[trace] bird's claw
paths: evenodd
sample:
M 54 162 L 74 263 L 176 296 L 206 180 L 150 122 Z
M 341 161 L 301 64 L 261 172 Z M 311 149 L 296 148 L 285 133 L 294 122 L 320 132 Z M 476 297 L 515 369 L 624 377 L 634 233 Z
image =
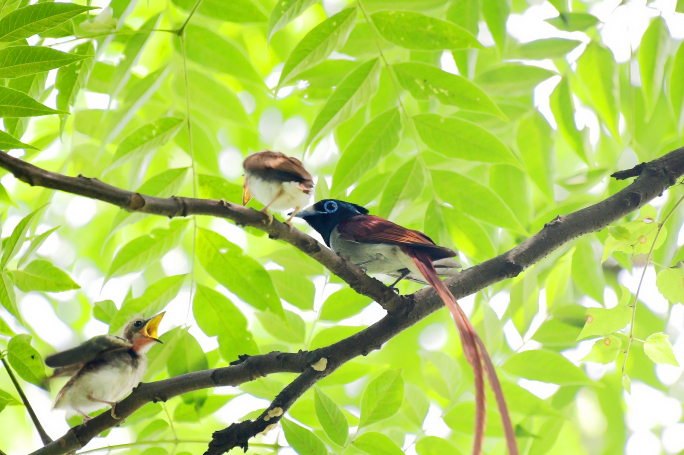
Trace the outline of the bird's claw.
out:
M 121 418 L 116 415 L 116 407 L 118 403 L 118 402 L 111 404 L 111 413 L 110 411 L 112 418 L 114 418 L 116 420 L 120 420 Z
M 223 198 L 221 198 L 220 201 L 219 201 L 222 206 L 227 208 L 228 206 L 228 202 Z

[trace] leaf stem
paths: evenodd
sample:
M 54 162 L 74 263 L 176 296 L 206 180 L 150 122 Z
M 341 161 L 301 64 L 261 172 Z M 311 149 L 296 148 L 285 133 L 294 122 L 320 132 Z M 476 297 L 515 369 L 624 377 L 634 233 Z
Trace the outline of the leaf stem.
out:
M 142 29 L 140 30 L 120 30 L 86 36 L 79 37 L 77 36 L 71 39 L 54 43 L 53 44 L 45 45 L 45 47 L 51 47 L 76 41 L 81 40 L 89 40 L 95 38 L 107 36 L 127 35 L 132 34 L 136 34 L 158 32 L 170 33 L 174 34 L 178 34 L 178 30 L 170 29 Z
M 626 347 L 621 370 L 622 375 L 625 376 L 626 365 L 630 350 L 631 345 L 634 340 L 639 341 L 634 336 L 634 329 L 636 312 L 639 294 L 643 283 L 644 278 L 653 254 L 657 241 L 662 230 L 668 220 L 674 213 L 678 207 L 684 200 L 684 196 L 682 196 L 668 213 L 658 227 L 651 247 L 647 256 L 643 271 L 635 294 L 634 303 L 632 307 L 632 314 L 627 347 Z
M 190 12 L 188 16 L 184 22 L 178 30 L 177 33 L 180 36 L 184 34 L 185 30 L 190 20 L 193 16 L 202 2 L 202 0 L 197 0 L 197 1 Z
M 13 373 L 7 360 L 3 357 L 1 360 L 9 376 L 19 395 L 31 418 L 35 427 L 39 434 L 44 445 L 46 445 L 52 442 L 52 440 L 43 428 L 38 419 L 22 389 Z

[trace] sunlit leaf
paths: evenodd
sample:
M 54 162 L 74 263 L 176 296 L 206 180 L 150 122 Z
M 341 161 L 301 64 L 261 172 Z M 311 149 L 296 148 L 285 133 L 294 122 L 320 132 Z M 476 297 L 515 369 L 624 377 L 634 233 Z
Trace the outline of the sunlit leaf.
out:
M 371 299 L 357 293 L 350 288 L 344 288 L 330 295 L 323 304 L 320 311 L 320 319 L 324 320 L 337 321 L 353 316 L 357 314 L 371 303 Z
M 269 17 L 267 31 L 267 35 L 269 43 L 274 34 L 298 17 L 300 14 L 314 4 L 318 2 L 318 0 L 283 0 L 276 3 Z
M 562 385 L 571 385 L 592 384 L 592 382 L 585 374 L 585 373 L 560 354 L 554 352 L 538 350 L 520 352 L 514 355 L 502 365 L 502 369 L 510 374 L 533 380 Z
M 349 426 L 347 420 L 342 412 L 335 402 L 322 392 L 319 388 L 314 388 L 314 399 L 316 416 L 327 436 L 335 443 L 340 446 L 344 446 L 348 438 L 349 430 Z
M 612 335 L 605 338 L 597 340 L 590 351 L 581 361 L 588 362 L 594 362 L 604 364 L 612 363 L 617 357 L 620 352 L 620 348 L 623 342 L 617 337 Z
M 584 31 L 589 28 L 593 27 L 599 23 L 599 19 L 591 14 L 580 12 L 563 12 L 557 17 L 545 21 L 562 30 L 569 31 Z
M 367 432 L 358 437 L 356 437 L 352 443 L 355 448 L 368 455 L 400 455 L 404 453 L 399 446 L 384 434 L 376 432 Z
M 32 145 L 23 143 L 4 131 L 0 131 L 0 149 L 7 150 L 13 149 L 36 150 L 40 150 Z
M 345 9 L 322 22 L 306 34 L 289 55 L 282 70 L 278 86 L 282 86 L 300 73 L 312 67 L 326 59 L 332 52 L 343 45 L 354 26 L 358 12 L 356 7 Z
M 518 165 L 517 161 L 508 148 L 495 136 L 482 127 L 464 120 L 440 116 L 435 114 L 423 114 L 412 117 L 420 137 L 432 150 L 450 158 L 456 158 L 471 161 L 477 161 L 489 163 L 504 163 Z
M 22 92 L 5 87 L 0 87 L 0 117 L 4 118 L 9 117 L 34 117 L 55 114 L 69 114 L 66 112 L 52 109 L 36 101 Z
M 371 15 L 372 20 L 382 37 L 394 44 L 408 49 L 423 50 L 435 50 L 473 48 L 484 48 L 470 32 L 452 23 L 418 13 L 406 11 L 381 11 Z
M 363 427 L 387 419 L 396 413 L 401 406 L 404 396 L 404 383 L 401 370 L 390 370 L 383 373 L 368 384 L 364 392 L 361 402 L 361 414 L 359 427 Z
M 458 455 L 460 455 L 462 452 L 455 448 L 451 443 L 446 440 L 436 436 L 428 436 L 420 439 L 416 444 L 416 452 L 420 455 L 439 455 L 447 453 Z
M 421 160 L 417 157 L 406 162 L 392 175 L 387 183 L 381 200 L 378 209 L 378 215 L 388 219 L 395 209 L 401 211 L 407 204 L 411 203 L 417 194 L 421 194 L 423 190 L 425 182 L 425 169 Z
M 665 71 L 665 65 L 669 56 L 668 47 L 670 38 L 667 26 L 664 19 L 660 17 L 656 17 L 651 23 L 642 38 L 638 56 L 640 73 L 642 86 L 646 101 L 648 110 L 646 114 L 646 118 L 650 118 L 656 106 L 657 101 L 662 91 L 663 79 Z
M 285 435 L 285 437 L 290 445 L 298 454 L 315 455 L 324 455 L 328 453 L 326 448 L 322 441 L 309 430 L 287 419 L 282 419 L 281 421 Z
M 11 366 L 21 378 L 33 384 L 40 386 L 42 381 L 46 378 L 45 367 L 43 360 L 39 353 L 31 346 L 31 336 L 27 334 L 19 334 L 10 339 L 7 350 L 7 358 Z
M 313 310 L 314 299 L 316 290 L 314 284 L 308 279 L 300 275 L 278 270 L 271 270 L 269 274 L 280 297 L 295 306 L 303 310 Z
M 619 107 L 619 86 L 616 63 L 610 50 L 597 43 L 592 41 L 577 62 L 579 76 L 586 87 L 598 113 L 607 126 L 614 137 L 619 137 L 618 127 Z
M 148 153 L 163 145 L 175 136 L 175 135 L 183 125 L 184 119 L 172 117 L 163 117 L 139 128 L 123 139 L 116 152 L 108 169 L 109 170 L 116 168 L 136 159 L 143 157 Z
M 59 292 L 81 288 L 74 282 L 68 274 L 53 265 L 47 260 L 34 260 L 22 270 L 16 270 L 12 271 L 13 281 L 18 288 L 25 292 L 36 291 Z
M 339 84 L 315 119 L 309 134 L 309 143 L 319 136 L 323 136 L 335 126 L 351 117 L 377 93 L 381 68 L 379 59 L 373 59 L 359 66 Z
M 3 250 L 2 259 L 0 262 L 0 269 L 4 270 L 10 260 L 18 254 L 24 243 L 26 235 L 31 223 L 36 215 L 37 215 L 42 211 L 43 207 L 41 207 L 25 217 L 17 224 L 9 238 L 3 241 Z
M 505 0 L 482 0 L 482 13 L 488 28 L 494 39 L 499 49 L 503 50 L 506 44 L 506 25 L 510 11 L 509 1 Z
M 645 340 L 644 347 L 644 351 L 649 358 L 656 363 L 672 365 L 678 367 L 679 365 L 676 359 L 667 335 L 660 333 L 654 333 Z
M 11 12 L 5 16 L 0 21 L 0 41 L 5 42 L 10 42 L 22 39 L 27 38 L 53 28 L 74 17 L 82 13 L 96 8 L 71 3 L 45 2 L 29 5 Z

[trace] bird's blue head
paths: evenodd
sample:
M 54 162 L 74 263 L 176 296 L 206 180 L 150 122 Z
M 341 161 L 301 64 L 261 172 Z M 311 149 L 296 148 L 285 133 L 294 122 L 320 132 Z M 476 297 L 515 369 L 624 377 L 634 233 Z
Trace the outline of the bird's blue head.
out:
M 296 216 L 303 219 L 321 235 L 328 246 L 330 246 L 330 236 L 334 228 L 342 221 L 353 216 L 364 215 L 368 214 L 368 210 L 361 206 L 343 201 L 332 199 L 325 199 L 317 202 L 317 203 L 303 211 L 299 212 Z

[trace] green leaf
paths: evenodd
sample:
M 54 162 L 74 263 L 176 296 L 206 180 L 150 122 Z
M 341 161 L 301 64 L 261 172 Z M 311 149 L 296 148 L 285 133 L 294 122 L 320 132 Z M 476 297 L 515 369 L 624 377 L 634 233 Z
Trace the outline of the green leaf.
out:
M 281 421 L 285 436 L 290 446 L 300 455 L 326 455 L 328 452 L 323 442 L 309 430 L 287 419 L 283 418 Z
M 201 347 L 194 337 L 185 329 L 181 329 L 181 336 L 176 344 L 167 366 L 171 377 L 196 371 L 206 370 L 208 367 L 206 357 Z
M 94 55 L 95 49 L 92 42 L 89 41 L 74 48 L 71 53 L 83 59 L 71 65 L 62 68 L 58 71 L 55 84 L 55 88 L 59 91 L 57 97 L 57 109 L 64 111 L 68 111 L 70 106 L 74 105 L 77 96 L 81 89 L 85 88 L 89 77 L 95 63 Z
M 366 328 L 365 326 L 343 326 L 337 325 L 332 327 L 321 330 L 314 336 L 309 346 L 309 350 L 312 350 L 328 346 L 351 336 Z
M 292 343 L 303 343 L 305 340 L 305 324 L 302 318 L 296 313 L 284 309 L 284 319 L 281 315 L 268 311 L 256 313 L 257 318 L 266 332 L 278 339 Z
M 457 173 L 445 171 L 431 171 L 435 191 L 441 199 L 450 204 L 457 210 L 465 213 L 473 217 L 494 225 L 520 232 L 526 232 L 508 206 L 494 193 L 490 189 L 471 179 Z
M 436 97 L 442 104 L 455 106 L 465 110 L 489 113 L 505 119 L 507 118 L 485 92 L 476 85 L 463 77 L 449 73 L 429 64 L 414 62 L 408 62 L 391 65 L 401 86 L 410 92 L 413 97 L 420 100 L 427 100 L 431 97 Z
M 446 440 L 436 436 L 428 436 L 418 440 L 416 444 L 416 452 L 420 455 L 438 455 L 449 454 L 460 455 L 463 453 L 455 448 L 451 443 Z
M 503 51 L 506 45 L 506 23 L 508 19 L 510 11 L 509 1 L 505 0 L 482 0 L 482 11 L 487 27 L 492 35 L 498 47 Z
M 674 111 L 675 115 L 679 120 L 678 126 L 681 130 L 684 119 L 684 45 L 680 45 L 674 58 L 669 83 L 670 91 L 669 89 L 670 98 Z
M 25 292 L 35 291 L 54 292 L 59 292 L 76 289 L 80 289 L 80 286 L 74 282 L 68 274 L 56 267 L 46 260 L 34 260 L 22 270 L 18 270 L 12 271 L 15 285 Z
M 222 178 L 204 174 L 199 174 L 198 178 L 199 184 L 199 190 L 201 198 L 216 199 L 218 200 L 223 199 L 229 202 L 240 204 L 242 203 L 242 186 L 229 182 Z
M 604 364 L 609 364 L 616 360 L 619 353 L 622 342 L 618 337 L 612 335 L 605 338 L 597 340 L 593 345 L 591 351 L 580 361 L 587 362 L 594 362 Z
M 585 373 L 571 362 L 561 355 L 555 352 L 536 350 L 531 350 L 518 353 L 511 357 L 502 367 L 503 370 L 510 374 L 533 380 L 561 385 L 578 385 L 593 384 L 593 381 L 586 377 Z
M 644 347 L 644 352 L 652 361 L 656 363 L 672 365 L 678 367 L 680 367 L 674 355 L 671 344 L 668 339 L 668 335 L 661 333 L 654 333 L 645 340 Z
M 241 299 L 255 308 L 262 311 L 269 310 L 280 318 L 284 317 L 283 309 L 270 277 L 260 264 L 250 257 L 244 254 L 240 248 L 215 232 L 200 228 L 197 232 L 197 240 L 196 253 L 198 261 L 211 276 Z
M 0 281 L 0 301 L 7 311 L 11 314 L 23 325 L 25 324 L 17 306 L 16 297 L 12 280 L 10 274 L 4 271 L 1 275 L 2 279 Z
M 10 42 L 24 39 L 51 29 L 84 12 L 97 8 L 93 7 L 83 6 L 71 3 L 61 3 L 45 2 L 26 6 L 11 12 L 5 16 L 0 21 L 0 42 Z
M 111 321 L 109 329 L 109 334 L 114 334 L 135 316 L 151 317 L 162 311 L 177 295 L 181 288 L 186 275 L 177 275 L 164 278 L 150 285 L 141 297 L 126 300 Z
M 10 364 L 21 378 L 33 384 L 40 386 L 42 381 L 47 377 L 45 373 L 45 366 L 40 355 L 31 345 L 31 336 L 27 334 L 20 334 L 10 339 L 8 346 L 7 357 Z
M 200 423 L 200 421 L 210 416 L 227 404 L 235 396 L 231 395 L 214 395 L 212 396 L 208 396 L 206 400 L 198 410 L 194 404 L 180 403 L 175 409 L 173 415 L 173 420 L 178 422 L 189 423 Z M 139 434 L 138 439 L 142 440 L 142 434 Z
M 317 387 L 314 390 L 314 403 L 316 416 L 326 434 L 333 442 L 339 446 L 345 446 L 349 433 L 349 425 L 343 413 L 333 400 L 326 395 Z
M 279 88 L 299 74 L 323 61 L 334 51 L 342 46 L 346 41 L 356 22 L 358 12 L 356 7 L 345 9 L 322 22 L 307 33 L 299 42 L 292 51 L 285 62 L 278 83 Z
M 465 401 L 458 404 L 450 409 L 443 418 L 446 425 L 457 433 L 462 434 L 471 435 L 475 432 L 473 423 L 475 419 L 476 411 L 476 407 L 474 401 Z M 492 437 L 503 437 L 503 429 L 500 418 L 497 411 L 490 407 L 486 411 L 488 416 L 487 423 L 485 430 L 485 435 Z
M 224 85 L 217 81 L 215 79 L 197 71 L 189 71 L 188 76 L 192 110 L 198 113 L 204 118 L 211 120 L 222 119 L 232 121 L 243 126 L 249 126 L 250 122 L 243 105 L 235 94 Z M 176 83 L 181 85 L 185 82 L 181 79 L 177 79 Z M 185 89 L 183 87 L 179 93 L 183 93 Z
M 141 158 L 160 147 L 173 138 L 175 135 L 184 124 L 185 120 L 180 118 L 170 117 L 162 117 L 137 129 L 124 138 L 118 148 L 107 171 L 111 170 L 134 160 Z
M 22 403 L 13 397 L 13 396 L 6 392 L 2 390 L 0 390 L 0 412 L 2 412 L 6 406 L 11 405 L 19 405 Z
M 32 212 L 21 220 L 14 229 L 10 237 L 3 242 L 4 245 L 2 259 L 0 262 L 0 269 L 4 270 L 11 259 L 18 254 L 23 245 L 28 230 L 33 219 L 43 208 L 44 206 Z
M 0 335 L 11 337 L 15 335 L 17 335 L 1 317 L 0 319 Z
M 502 382 L 501 385 L 509 410 L 513 412 L 530 416 L 556 416 L 557 412 L 545 401 L 525 389 L 514 383 L 508 382 Z
M 344 288 L 328 296 L 321 308 L 320 315 L 320 319 L 336 322 L 353 316 L 357 314 L 371 303 L 371 299 L 356 292 L 350 288 Z
M 307 9 L 314 4 L 318 2 L 318 0 L 283 0 L 276 3 L 269 17 L 267 29 L 267 37 L 269 44 L 273 35 L 298 17 Z
M 519 165 L 516 159 L 508 148 L 495 136 L 483 128 L 470 122 L 460 119 L 440 116 L 435 114 L 423 114 L 412 117 L 418 134 L 425 144 L 436 152 L 446 157 L 450 158 L 489 163 L 501 163 Z
M 96 302 L 93 305 L 93 317 L 98 320 L 106 324 L 110 324 L 112 320 L 116 314 L 118 310 L 115 304 L 112 300 L 106 300 L 102 301 Z
M 232 0 L 228 2 L 221 0 L 204 0 L 200 5 L 198 9 L 198 13 L 208 18 L 225 22 L 242 23 L 253 23 L 266 22 L 267 16 L 259 2 L 251 0 Z M 172 2 L 187 11 L 191 11 L 195 4 L 194 0 L 175 0 Z
M 185 31 L 187 59 L 222 73 L 230 75 L 238 79 L 264 88 L 263 81 L 250 62 L 244 51 L 234 42 L 228 38 L 217 34 L 205 28 L 190 24 Z M 175 40 L 175 45 L 180 46 L 179 40 Z
M 563 12 L 558 17 L 545 20 L 550 24 L 561 30 L 568 31 L 584 31 L 599 24 L 599 19 L 591 14 L 580 12 Z
M 167 170 L 152 177 L 136 190 L 136 193 L 163 198 L 171 197 L 179 192 L 185 181 L 190 168 L 177 168 Z M 125 226 L 139 221 L 150 215 L 141 213 L 132 213 L 122 209 L 118 212 L 113 221 L 109 236 L 110 237 L 120 229 Z
M 669 301 L 673 303 L 684 303 L 684 268 L 679 266 L 671 268 L 666 268 L 660 271 L 657 275 L 656 284 L 660 293 Z
M 333 174 L 332 195 L 343 195 L 347 188 L 356 183 L 364 175 L 371 170 L 398 145 L 402 127 L 400 109 L 393 108 L 378 115 L 365 125 L 345 148 Z
M 241 354 L 254 354 L 259 352 L 248 328 L 248 321 L 236 306 L 225 296 L 219 292 L 202 285 L 198 283 L 193 302 L 193 314 L 198 325 L 207 336 L 219 336 L 219 349 L 225 360 L 231 361 Z
M 410 422 L 414 424 L 417 428 L 421 428 L 429 410 L 430 402 L 428 398 L 421 388 L 410 383 L 405 383 L 405 392 L 404 403 L 402 407 L 402 412 Z
M 154 229 L 151 235 L 144 235 L 129 242 L 119 249 L 111 263 L 105 278 L 105 283 L 111 278 L 142 270 L 159 260 L 179 243 L 188 223 L 187 220 L 172 221 L 169 225 L 169 229 Z
M 546 196 L 549 200 L 553 200 L 553 146 L 552 129 L 540 113 L 536 112 L 533 115 L 520 123 L 516 137 L 517 145 L 530 177 L 537 186 Z
M 38 148 L 28 144 L 23 143 L 4 131 L 0 131 L 0 149 L 5 150 L 17 149 L 32 150 L 39 150 Z
M 313 305 L 316 291 L 313 283 L 308 279 L 303 276 L 279 270 L 272 270 L 268 272 L 280 297 L 295 306 L 303 310 L 313 310 Z
M 627 374 L 624 374 L 622 378 L 622 384 L 623 388 L 627 391 L 628 394 L 631 394 L 631 380 Z
M 387 436 L 381 433 L 375 432 L 368 432 L 356 437 L 352 443 L 353 446 L 367 455 L 401 455 L 404 453 L 398 445 Z
M 425 170 L 422 160 L 416 157 L 405 163 L 392 175 L 387 183 L 378 208 L 378 215 L 384 218 L 392 218 L 393 212 L 401 212 L 412 203 L 416 195 L 422 194 L 425 182 Z
M 328 133 L 332 128 L 353 116 L 356 112 L 370 100 L 378 90 L 381 67 L 380 60 L 376 58 L 360 65 L 354 70 L 339 84 L 315 119 L 310 131 L 308 143 Z
M 398 411 L 402 404 L 404 396 L 404 382 L 402 376 L 402 370 L 388 370 L 380 375 L 368 384 L 364 392 L 361 403 L 361 415 L 359 423 L 359 428 L 387 419 L 392 416 Z
M 585 240 L 580 240 L 577 244 L 572 261 L 572 276 L 575 282 L 580 289 L 595 300 L 599 302 L 603 302 L 603 298 L 605 285 L 605 280 L 602 267 L 599 260 L 596 256 L 590 243 Z
M 0 87 L 0 117 L 4 118 L 25 117 L 34 117 L 55 114 L 67 114 L 69 113 L 52 109 L 38 102 L 29 96 L 17 90 L 5 87 Z
M 40 72 L 44 72 L 70 64 L 86 58 L 87 57 L 61 52 L 47 47 L 31 46 L 12 46 L 0 50 L 0 78 L 16 78 Z
M 60 227 L 58 226 L 39 235 L 34 237 L 31 241 L 28 248 L 22 257 L 18 261 L 17 267 L 20 268 L 24 262 L 28 260 L 34 252 L 38 250 L 49 236 Z
M 589 163 L 588 154 L 583 136 L 577 128 L 574 117 L 575 109 L 570 82 L 568 77 L 563 77 L 552 93 L 550 99 L 550 106 L 555 119 L 558 125 L 558 129 L 572 148 L 585 163 Z
M 662 89 L 666 63 L 669 55 L 668 46 L 670 39 L 667 25 L 662 17 L 656 17 L 647 29 L 642 38 L 638 56 L 641 83 L 647 106 L 646 118 L 649 119 L 653 113 Z
M 633 311 L 630 305 L 631 301 L 631 294 L 629 290 L 623 286 L 620 286 L 622 290 L 622 295 L 617 306 L 611 309 L 597 308 L 588 308 L 586 311 L 586 322 L 578 338 L 581 339 L 593 336 L 604 336 L 615 332 L 626 326 L 631 320 Z
M 557 73 L 543 68 L 515 63 L 506 63 L 477 75 L 474 82 L 489 94 L 498 94 L 508 97 L 525 94 L 529 94 L 538 84 L 552 77 L 557 75 Z
M 538 60 L 560 58 L 564 56 L 582 44 L 582 41 L 560 38 L 547 38 L 533 41 L 523 44 L 519 47 L 518 51 L 523 58 L 534 60 Z
M 421 373 L 425 381 L 431 389 L 443 397 L 450 400 L 453 399 L 462 381 L 462 371 L 460 366 L 454 358 L 442 352 L 436 351 L 419 351 L 421 362 Z
M 485 49 L 470 32 L 452 23 L 418 13 L 406 11 L 380 11 L 370 16 L 379 33 L 388 41 L 403 48 L 417 50 L 439 50 L 472 48 Z
M 619 114 L 619 86 L 617 68 L 612 52 L 607 48 L 597 43 L 592 41 L 578 60 L 578 74 L 588 91 L 597 112 L 615 138 L 619 138 L 618 126 Z

